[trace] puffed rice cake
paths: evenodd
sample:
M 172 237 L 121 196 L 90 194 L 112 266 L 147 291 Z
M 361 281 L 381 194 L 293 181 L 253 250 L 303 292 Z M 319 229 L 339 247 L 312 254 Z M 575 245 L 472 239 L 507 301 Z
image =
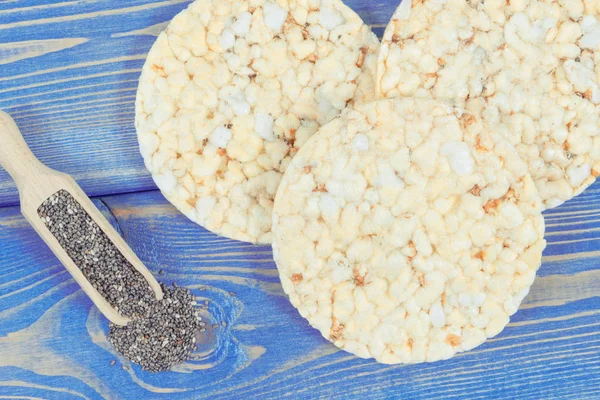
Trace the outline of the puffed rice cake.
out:
M 320 126 L 339 114 L 349 104 L 371 100 L 375 93 L 374 85 L 378 39 L 356 14 L 339 0 L 198 0 L 176 16 L 151 49 L 143 69 L 136 101 L 136 125 L 141 152 L 154 180 L 167 199 L 189 218 L 213 232 L 236 240 L 265 244 L 271 242 L 272 202 L 282 175 L 295 153 Z
M 273 217 L 274 253 L 284 290 L 304 318 L 337 346 L 358 356 L 392 364 L 436 361 L 473 348 L 501 332 L 528 293 L 540 263 L 545 246 L 541 199 L 524 163 L 512 145 L 473 116 L 431 99 L 401 98 L 355 106 L 322 128 L 300 150 L 285 173 L 276 196 Z
M 553 208 L 579 194 L 594 182 L 600 171 L 600 26 L 598 19 L 600 1 L 562 0 L 411 0 L 403 0 L 386 31 L 379 54 L 377 86 L 378 92 L 384 99 L 402 96 L 433 97 L 463 108 L 497 129 L 515 146 L 525 161 L 547 208 Z

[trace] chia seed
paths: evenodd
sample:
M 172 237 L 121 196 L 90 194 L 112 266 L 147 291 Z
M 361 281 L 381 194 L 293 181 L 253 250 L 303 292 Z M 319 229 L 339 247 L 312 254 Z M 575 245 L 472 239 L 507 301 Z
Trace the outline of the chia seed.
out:
M 143 314 L 150 304 L 156 301 L 155 294 L 145 279 L 121 253 L 112 242 L 75 199 L 66 190 L 62 190 L 49 197 L 38 209 L 38 214 L 47 227 L 71 259 L 92 285 L 120 314 L 129 317 Z
M 179 364 L 189 359 L 195 347 L 196 339 L 194 335 L 206 325 L 195 315 L 195 309 L 193 305 L 194 297 L 189 290 L 181 287 L 169 287 L 162 285 L 164 296 L 163 301 L 156 301 L 147 308 L 142 316 L 134 319 L 126 326 L 111 324 L 108 339 L 117 350 L 131 361 L 140 365 L 145 370 L 152 372 L 168 371 L 173 365 Z
M 49 197 L 38 209 L 38 215 L 69 256 L 96 290 L 121 314 L 132 319 L 127 326 L 111 324 L 108 339 L 115 349 L 131 361 L 152 372 L 167 371 L 173 366 L 189 359 L 196 346 L 196 332 L 205 331 L 206 325 L 197 314 L 195 298 L 188 289 L 177 286 L 169 287 L 161 284 L 164 295 L 163 300 L 158 301 L 153 290 L 140 272 L 126 259 L 98 225 L 72 196 L 64 189 Z M 114 359 L 110 365 L 116 365 Z M 129 369 L 124 364 L 122 369 Z

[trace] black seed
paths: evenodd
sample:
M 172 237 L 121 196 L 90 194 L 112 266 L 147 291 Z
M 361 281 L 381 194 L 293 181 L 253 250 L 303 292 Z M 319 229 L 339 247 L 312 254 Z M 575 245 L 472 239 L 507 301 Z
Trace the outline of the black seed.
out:
M 131 322 L 125 327 L 111 324 L 108 339 L 117 351 L 146 370 L 153 372 L 165 371 L 189 358 L 194 349 L 195 335 L 204 325 L 197 317 L 192 295 L 189 290 L 178 286 L 170 287 L 163 286 L 164 297 L 162 301 L 157 301 L 154 293 L 144 278 L 128 261 L 81 206 L 68 192 L 61 190 L 50 197 L 38 209 L 38 215 L 69 256 L 99 293 L 121 314 L 131 318 Z M 123 365 L 122 369 L 129 370 L 128 366 Z M 110 364 L 115 365 L 116 361 L 112 360 Z M 158 274 L 165 274 L 163 270 Z

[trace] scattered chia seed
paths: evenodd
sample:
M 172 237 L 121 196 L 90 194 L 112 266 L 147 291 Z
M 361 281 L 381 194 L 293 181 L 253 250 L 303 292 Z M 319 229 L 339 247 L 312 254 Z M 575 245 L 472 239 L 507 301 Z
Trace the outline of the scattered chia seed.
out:
M 206 324 L 202 322 L 195 307 L 196 302 L 190 291 L 175 284 L 171 287 L 162 285 L 164 299 L 158 302 L 153 291 L 141 273 L 134 268 L 81 206 L 68 192 L 62 190 L 49 197 L 38 209 L 38 214 L 46 226 L 92 285 L 120 314 L 132 318 L 127 327 L 111 324 L 108 339 L 117 351 L 146 370 L 153 372 L 165 371 L 189 358 L 196 347 L 196 333 L 200 331 L 204 332 Z M 123 364 L 122 369 L 129 370 L 127 366 Z M 116 361 L 112 360 L 110 364 L 115 365 Z
M 108 339 L 117 350 L 134 363 L 141 365 L 143 369 L 152 372 L 166 371 L 174 365 L 181 363 L 190 358 L 195 346 L 195 335 L 205 324 L 198 317 L 192 303 L 194 298 L 190 291 L 182 287 L 172 288 L 162 285 L 164 296 L 163 300 L 152 303 L 141 317 L 135 318 L 125 327 L 111 324 Z

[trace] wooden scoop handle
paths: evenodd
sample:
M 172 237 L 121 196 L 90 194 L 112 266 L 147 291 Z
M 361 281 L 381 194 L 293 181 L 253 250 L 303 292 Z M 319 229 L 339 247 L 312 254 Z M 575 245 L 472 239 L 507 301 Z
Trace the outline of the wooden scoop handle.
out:
M 30 150 L 13 119 L 9 115 L 4 112 L 0 111 L 0 131 L 2 134 L 0 137 L 0 164 L 12 177 L 19 188 L 21 188 L 32 174 L 38 175 L 45 172 L 50 172 L 50 170 L 40 162 Z
M 33 224 L 32 219 L 38 219 L 37 212 L 38 207 L 48 198 L 59 190 L 71 185 L 77 186 L 74 180 L 68 175 L 49 168 L 39 161 L 29 148 L 14 120 L 4 112 L 0 111 L 0 164 L 12 177 L 16 184 L 20 195 L 22 214 Z
M 15 181 L 19 190 L 21 205 L 21 212 L 99 309 L 111 322 L 120 325 L 128 324 L 129 319 L 120 315 L 92 285 L 87 279 L 43 222 L 37 212 L 40 205 L 51 196 L 61 190 L 66 190 L 85 210 L 137 271 L 141 273 L 149 284 L 159 300 L 164 296 L 160 285 L 127 244 L 104 217 L 71 176 L 49 168 L 40 162 L 30 150 L 13 119 L 7 114 L 0 110 L 0 165 L 5 168 Z

